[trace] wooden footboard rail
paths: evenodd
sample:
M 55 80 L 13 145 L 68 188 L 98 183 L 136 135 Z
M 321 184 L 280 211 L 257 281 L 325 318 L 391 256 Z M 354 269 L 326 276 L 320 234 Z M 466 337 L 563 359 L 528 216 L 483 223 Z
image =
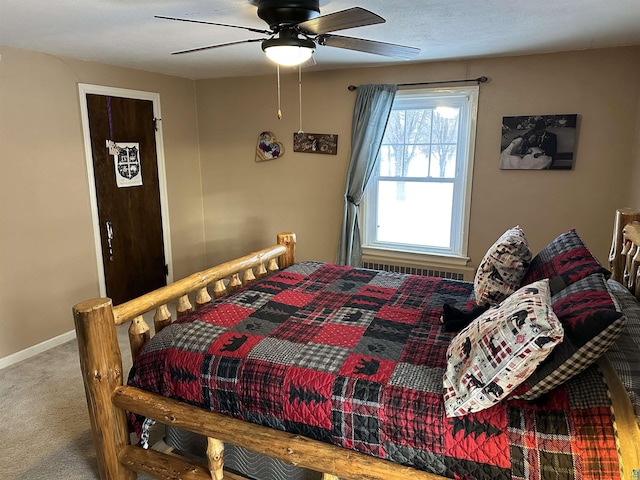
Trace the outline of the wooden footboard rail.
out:
M 441 477 L 336 446 L 289 433 L 253 424 L 191 406 L 162 396 L 131 387 L 123 386 L 115 389 L 113 403 L 124 410 L 133 411 L 161 422 L 208 437 L 208 452 L 210 473 L 206 471 L 188 478 L 222 480 L 222 456 L 216 453 L 221 451 L 222 442 L 228 442 L 289 463 L 324 473 L 323 480 L 338 480 L 338 474 L 342 479 L 363 480 L 443 480 Z M 188 468 L 183 460 L 171 457 L 158 452 L 151 452 L 152 456 L 162 461 L 150 466 L 147 460 L 141 461 L 144 449 L 131 446 L 121 450 L 120 461 L 136 471 L 164 478 L 187 478 L 175 474 Z
M 217 299 L 277 270 L 291 265 L 295 260 L 295 233 L 280 233 L 278 237 L 278 245 L 264 249 L 243 257 L 194 274 L 125 303 L 113 307 L 113 311 L 115 326 L 130 321 L 129 337 L 131 346 L 132 358 L 136 358 L 138 353 L 150 337 L 149 328 L 142 315 L 155 309 L 154 322 L 155 334 L 171 323 L 172 319 L 168 302 L 177 301 L 176 313 L 179 317 L 193 310 L 190 295 L 194 295 L 196 309 L 212 300 L 208 287 L 213 284 L 213 298 Z

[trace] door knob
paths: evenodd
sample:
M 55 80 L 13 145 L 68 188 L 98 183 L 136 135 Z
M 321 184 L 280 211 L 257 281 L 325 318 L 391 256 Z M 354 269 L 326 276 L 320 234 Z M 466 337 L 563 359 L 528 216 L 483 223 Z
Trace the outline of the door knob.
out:
M 114 261 L 113 250 L 112 239 L 113 241 L 113 229 L 112 224 L 110 221 L 106 221 L 106 230 L 107 240 L 109 252 L 109 261 Z

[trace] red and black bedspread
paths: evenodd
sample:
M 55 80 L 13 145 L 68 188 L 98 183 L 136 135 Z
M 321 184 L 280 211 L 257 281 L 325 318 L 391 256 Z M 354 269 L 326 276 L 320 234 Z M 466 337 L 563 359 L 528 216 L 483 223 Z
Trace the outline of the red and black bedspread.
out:
M 473 283 L 351 268 L 313 262 L 301 262 L 179 320 L 154 337 L 133 365 L 128 384 L 251 422 L 306 436 L 452 478 L 531 479 L 619 479 L 619 470 L 609 396 L 600 372 L 594 367 L 534 403 L 510 400 L 484 411 L 458 418 L 445 417 L 442 394 L 442 379 L 446 366 L 446 351 L 453 334 L 442 331 L 439 319 L 445 302 L 463 310 L 474 306 Z M 132 417 L 138 429 L 141 419 Z

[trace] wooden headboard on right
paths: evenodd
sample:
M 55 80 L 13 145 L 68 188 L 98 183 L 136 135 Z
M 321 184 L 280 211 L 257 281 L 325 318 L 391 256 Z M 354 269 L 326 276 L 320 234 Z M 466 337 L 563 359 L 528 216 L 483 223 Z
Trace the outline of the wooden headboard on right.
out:
M 611 278 L 619 282 L 625 286 L 640 300 L 640 209 L 634 209 L 624 208 L 616 210 L 616 215 L 613 234 L 613 238 L 609 258 L 610 267 L 612 274 Z

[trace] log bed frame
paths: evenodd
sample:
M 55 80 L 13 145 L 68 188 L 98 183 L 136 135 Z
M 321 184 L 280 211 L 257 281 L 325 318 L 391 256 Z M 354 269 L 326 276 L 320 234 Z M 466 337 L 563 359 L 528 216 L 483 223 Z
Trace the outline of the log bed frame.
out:
M 208 411 L 132 387 L 123 386 L 124 371 L 115 327 L 130 321 L 129 338 L 133 359 L 150 338 L 149 328 L 142 315 L 154 311 L 154 328 L 156 333 L 172 322 L 169 305 L 174 305 L 178 317 L 192 310 L 190 296 L 195 299 L 196 308 L 212 300 L 207 287 L 211 287 L 215 299 L 295 262 L 295 233 L 280 233 L 278 237 L 278 244 L 192 275 L 115 307 L 109 298 L 92 299 L 76 304 L 73 310 L 81 367 L 101 480 L 134 480 L 139 472 L 161 479 L 207 480 L 243 480 L 242 476 L 223 471 L 224 441 L 299 466 L 320 472 L 324 480 L 439 480 L 443 477 L 326 443 L 257 425 Z M 174 427 L 184 429 L 207 437 L 207 465 L 202 465 L 172 453 L 166 453 L 131 445 L 126 411 L 137 413 Z M 640 300 L 640 220 L 640 210 L 618 210 L 610 258 L 614 278 L 628 287 Z M 608 362 L 601 358 L 600 365 L 610 386 L 618 430 L 622 480 L 631 480 L 640 468 L 640 432 L 627 394 Z

